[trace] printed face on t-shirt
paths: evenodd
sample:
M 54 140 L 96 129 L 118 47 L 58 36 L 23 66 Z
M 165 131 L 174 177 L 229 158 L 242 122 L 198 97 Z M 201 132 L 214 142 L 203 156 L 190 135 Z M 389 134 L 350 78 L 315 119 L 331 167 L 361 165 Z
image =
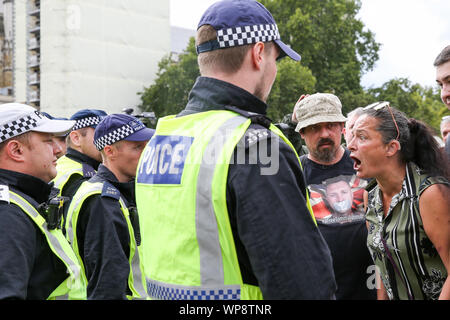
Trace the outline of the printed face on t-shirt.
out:
M 309 185 L 312 208 L 316 219 L 321 222 L 326 224 L 339 223 L 344 223 L 364 219 L 363 197 L 364 189 L 367 184 L 367 181 L 356 177 L 356 175 L 350 176 L 341 176 L 328 179 L 319 184 Z

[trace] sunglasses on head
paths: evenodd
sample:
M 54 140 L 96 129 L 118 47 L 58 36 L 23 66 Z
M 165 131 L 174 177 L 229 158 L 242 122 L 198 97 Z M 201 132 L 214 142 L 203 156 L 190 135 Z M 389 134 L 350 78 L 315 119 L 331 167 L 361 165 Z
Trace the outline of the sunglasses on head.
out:
M 397 131 L 397 136 L 395 140 L 399 141 L 398 140 L 400 135 L 399 133 L 399 129 L 393 113 L 389 102 L 387 101 L 383 101 L 381 102 L 377 102 L 369 105 L 363 108 L 363 110 L 367 110 L 371 109 L 376 110 L 380 110 L 386 107 L 387 107 L 391 115 L 395 126 Z

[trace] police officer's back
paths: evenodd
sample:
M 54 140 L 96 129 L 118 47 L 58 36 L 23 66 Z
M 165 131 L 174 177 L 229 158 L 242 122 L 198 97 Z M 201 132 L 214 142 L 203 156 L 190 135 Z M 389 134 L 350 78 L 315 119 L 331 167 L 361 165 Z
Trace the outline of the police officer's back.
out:
M 187 106 L 180 114 L 159 119 L 155 135 L 144 150 L 137 174 L 136 196 L 140 220 L 144 263 L 149 295 L 157 299 L 327 299 L 332 297 L 335 288 L 330 253 L 314 222 L 308 207 L 306 188 L 297 154 L 288 140 L 266 117 L 266 101 L 276 76 L 276 60 L 286 55 L 297 61 L 301 57 L 282 42 L 272 15 L 257 1 L 219 1 L 208 8 L 200 21 L 197 36 L 198 60 L 201 74 L 191 90 Z

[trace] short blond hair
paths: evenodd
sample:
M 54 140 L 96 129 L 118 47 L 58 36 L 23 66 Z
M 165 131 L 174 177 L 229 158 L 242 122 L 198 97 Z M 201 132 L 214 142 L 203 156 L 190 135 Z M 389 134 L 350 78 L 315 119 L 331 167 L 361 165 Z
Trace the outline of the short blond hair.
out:
M 228 74 L 232 74 L 238 71 L 241 67 L 248 52 L 254 44 L 237 46 L 205 52 L 198 55 L 198 63 L 200 71 L 202 75 L 214 68 L 220 71 Z M 217 31 L 210 25 L 203 25 L 197 30 L 196 46 L 212 40 L 217 39 Z M 270 51 L 273 43 L 269 42 L 265 44 L 265 50 Z

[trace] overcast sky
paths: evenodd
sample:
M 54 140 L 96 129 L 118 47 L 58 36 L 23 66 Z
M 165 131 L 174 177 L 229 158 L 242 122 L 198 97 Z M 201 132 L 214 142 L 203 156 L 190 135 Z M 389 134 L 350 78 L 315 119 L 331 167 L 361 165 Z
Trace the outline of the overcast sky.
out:
M 359 15 L 366 27 L 375 33 L 377 42 L 383 44 L 379 53 L 380 58 L 373 71 L 365 75 L 362 80 L 362 85 L 367 88 L 371 86 L 376 87 L 381 85 L 385 82 L 396 77 L 405 77 L 416 83 L 426 86 L 435 86 L 435 69 L 433 65 L 433 61 L 439 53 L 446 45 L 450 45 L 450 0 L 362 0 L 362 7 Z M 202 14 L 210 5 L 219 0 L 170 0 L 171 24 L 186 28 L 195 29 Z

